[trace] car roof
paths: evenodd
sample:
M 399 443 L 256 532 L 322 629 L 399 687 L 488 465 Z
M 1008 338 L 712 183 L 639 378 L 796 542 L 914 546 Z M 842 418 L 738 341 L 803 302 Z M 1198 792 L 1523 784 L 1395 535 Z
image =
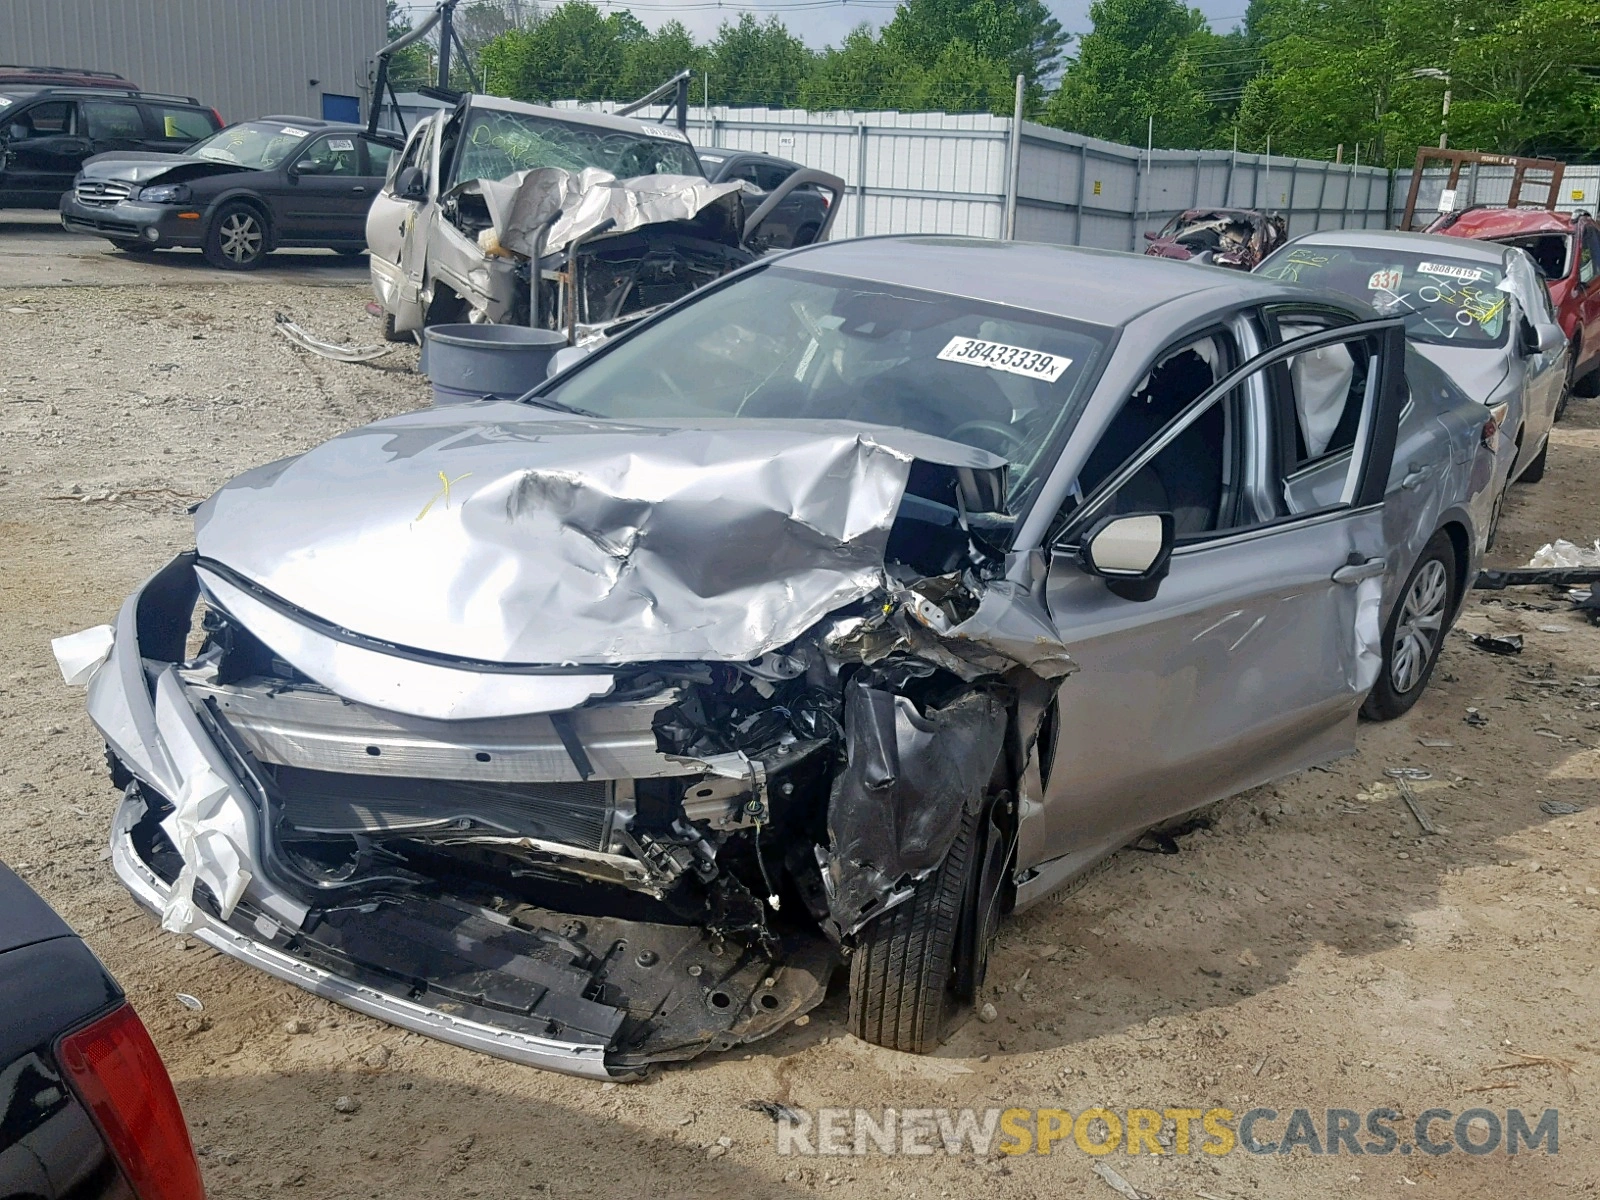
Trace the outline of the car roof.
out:
M 273 114 L 249 119 L 238 124 L 261 123 L 290 124 L 319 131 L 327 130 L 343 132 L 348 131 L 365 132 L 365 124 L 316 119 L 295 115 L 281 115 Z
M 782 264 L 837 276 L 952 294 L 1103 326 L 1117 327 L 1172 301 L 1208 292 L 1219 307 L 1290 297 L 1304 299 L 1307 290 L 1252 274 L 1129 253 L 1040 243 L 1007 242 L 976 238 L 899 235 L 822 243 L 782 256 Z
M 4 863 L 0 863 L 0 954 L 37 942 L 75 935 L 59 915 Z
M 580 109 L 556 108 L 493 96 L 474 93 L 468 97 L 471 107 L 526 114 L 573 124 L 581 124 L 623 132 L 644 133 L 648 136 L 666 135 L 668 140 L 680 141 L 693 148 L 686 135 L 679 132 L 675 126 Z
M 1502 266 L 1509 248 L 1497 244 L 1456 237 L 1399 231 L 1348 229 L 1322 231 L 1301 235 L 1291 240 L 1288 246 L 1311 245 L 1364 247 L 1405 252 L 1427 252 L 1430 247 L 1441 256 L 1447 256 L 1461 260 Z
M 1446 227 L 1450 236 L 1469 238 L 1490 238 L 1542 232 L 1571 233 L 1577 221 L 1571 214 L 1543 209 L 1521 208 L 1475 208 L 1463 211 Z

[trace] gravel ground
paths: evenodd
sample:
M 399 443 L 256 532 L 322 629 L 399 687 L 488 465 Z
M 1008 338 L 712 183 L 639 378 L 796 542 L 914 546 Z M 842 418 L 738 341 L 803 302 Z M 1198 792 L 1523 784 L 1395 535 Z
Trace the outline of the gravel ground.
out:
M 1600 635 L 1560 602 L 1528 590 L 1470 597 L 1461 629 L 1524 633 L 1521 657 L 1493 658 L 1453 635 L 1430 691 L 1406 719 L 1361 728 L 1358 756 L 1238 797 L 1215 809 L 1216 827 L 1184 838 L 1175 857 L 1123 852 L 1076 889 L 1004 925 L 986 989 L 994 1020 L 969 1022 L 936 1058 L 889 1054 L 844 1035 L 841 997 L 771 1041 L 619 1087 L 568 1079 L 450 1048 L 338 1008 L 158 929 L 116 883 L 103 852 L 114 802 L 80 692 L 61 685 L 48 639 L 110 619 L 130 589 L 192 540 L 185 508 L 242 469 L 303 449 L 365 421 L 426 402 L 410 346 L 369 369 L 307 357 L 272 332 L 274 310 L 334 340 L 377 341 L 360 286 L 210 286 L 199 276 L 186 287 L 0 289 L 6 335 L 0 386 L 0 854 L 53 903 L 121 979 L 164 1054 L 187 1112 L 213 1197 L 256 1197 L 290 1186 L 317 1197 L 708 1195 L 1114 1196 L 1070 1141 L 1050 1156 L 782 1158 L 755 1099 L 803 1106 L 1151 1108 L 1400 1109 L 1402 1131 L 1425 1108 L 1560 1109 L 1560 1154 L 1412 1156 L 1114 1155 L 1105 1162 L 1152 1197 L 1559 1196 L 1594 1193 L 1599 1178 L 1592 1115 L 1600 906 L 1595 779 L 1600 757 L 1600 692 L 1577 681 L 1600 673 Z M 1513 490 L 1497 558 L 1516 563 L 1557 534 L 1583 542 L 1599 535 L 1600 402 L 1579 402 L 1556 436 L 1545 482 Z M 1424 840 L 1383 772 L 1397 765 L 1431 770 L 1415 790 L 1442 832 Z M 1583 811 L 1552 818 L 1538 805 L 1567 800 Z M 1488 717 L 1483 728 L 1463 723 L 1468 705 Z M 175 993 L 199 996 L 204 1012 L 183 1008 Z

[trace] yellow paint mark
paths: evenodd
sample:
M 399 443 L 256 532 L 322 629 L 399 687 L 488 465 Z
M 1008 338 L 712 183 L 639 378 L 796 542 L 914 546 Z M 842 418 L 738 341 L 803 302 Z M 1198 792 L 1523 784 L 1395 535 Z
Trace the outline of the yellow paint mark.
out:
M 441 470 L 437 473 L 441 484 L 440 490 L 427 502 L 414 520 L 419 521 L 423 519 L 435 504 L 442 499 L 444 503 L 444 508 L 448 509 L 450 502 L 450 489 L 453 484 L 469 477 L 472 473 L 468 472 L 452 480 Z

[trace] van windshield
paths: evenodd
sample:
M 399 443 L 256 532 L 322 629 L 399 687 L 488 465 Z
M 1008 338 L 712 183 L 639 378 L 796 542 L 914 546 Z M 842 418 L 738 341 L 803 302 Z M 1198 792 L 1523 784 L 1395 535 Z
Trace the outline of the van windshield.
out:
M 622 179 L 655 174 L 702 176 L 693 148 L 670 133 L 652 134 L 570 123 L 528 114 L 489 109 L 474 109 L 469 115 L 452 186 L 479 179 L 497 180 L 524 170 L 553 167 L 574 171 L 598 167 Z

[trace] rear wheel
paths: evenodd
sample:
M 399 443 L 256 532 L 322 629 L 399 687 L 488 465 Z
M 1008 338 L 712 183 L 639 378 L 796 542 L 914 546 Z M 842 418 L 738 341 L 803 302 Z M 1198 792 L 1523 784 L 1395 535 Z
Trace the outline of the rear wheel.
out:
M 400 343 L 408 343 L 416 340 L 411 332 L 397 332 L 396 327 L 396 314 L 385 312 L 383 320 L 383 327 L 382 331 L 384 339 L 389 342 Z
M 1576 384 L 1576 369 L 1581 350 L 1581 340 L 1575 338 L 1569 348 L 1569 357 L 1562 388 L 1553 420 L 1558 423 L 1565 415 Z
M 1536 457 L 1532 460 L 1521 474 L 1518 481 L 1524 483 L 1536 483 L 1543 479 L 1546 467 L 1549 444 L 1548 437 Z
M 259 211 L 244 202 L 226 204 L 213 218 L 204 241 L 204 256 L 214 266 L 231 270 L 247 270 L 259 267 L 264 260 L 268 249 L 266 225 Z
M 1441 529 L 1427 543 L 1408 577 L 1383 633 L 1383 660 L 1379 676 L 1362 709 L 1363 714 L 1374 720 L 1392 720 L 1409 710 L 1425 688 L 1440 654 L 1448 621 L 1455 608 L 1457 587 L 1456 552 L 1450 536 Z
M 849 1027 L 853 1034 L 873 1044 L 911 1053 L 926 1053 L 937 1047 L 960 1004 L 956 982 L 958 936 L 968 905 L 973 903 L 975 875 L 978 869 L 979 815 L 967 811 L 945 859 L 931 875 L 917 884 L 911 897 L 861 930 L 850 965 Z

